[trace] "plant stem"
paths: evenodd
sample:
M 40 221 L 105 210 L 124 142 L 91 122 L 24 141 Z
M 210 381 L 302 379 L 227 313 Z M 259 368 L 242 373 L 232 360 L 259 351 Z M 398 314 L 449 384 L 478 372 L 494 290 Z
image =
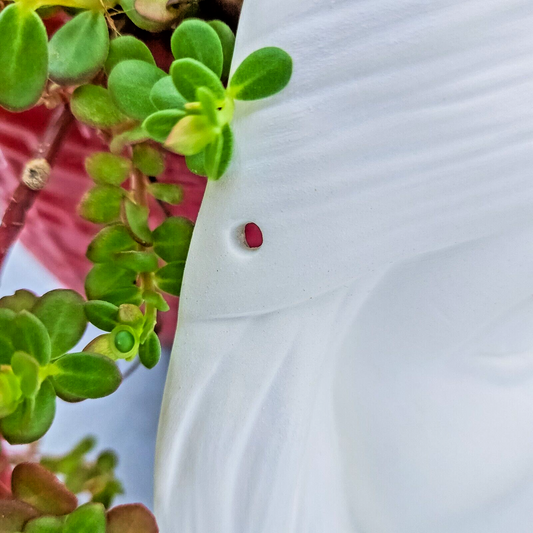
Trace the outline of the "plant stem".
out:
M 6 256 L 11 247 L 17 239 L 25 223 L 27 213 L 37 198 L 41 189 L 30 188 L 22 179 L 14 192 L 5 211 L 0 228 L 0 270 L 2 267 Z M 64 105 L 55 111 L 45 132 L 33 160 L 43 160 L 47 162 L 49 167 L 53 167 L 65 136 L 73 120 L 69 105 Z

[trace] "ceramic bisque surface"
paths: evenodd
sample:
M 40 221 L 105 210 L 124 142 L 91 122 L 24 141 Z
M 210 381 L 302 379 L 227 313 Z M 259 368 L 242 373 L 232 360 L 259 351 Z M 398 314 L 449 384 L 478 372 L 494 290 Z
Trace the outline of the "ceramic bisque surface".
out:
M 330 0 L 246 0 L 237 40 L 235 64 L 261 46 L 279 46 L 293 55 L 294 73 L 290 85 L 275 97 L 256 103 L 238 103 L 235 121 L 236 155 L 227 176 L 207 188 L 190 251 L 180 306 L 180 316 L 161 416 L 156 479 L 156 510 L 162 533 L 530 533 L 533 520 L 533 246 L 533 5 L 527 0 Z M 258 250 L 247 249 L 240 237 L 243 224 L 254 221 L 262 230 L 265 244 Z

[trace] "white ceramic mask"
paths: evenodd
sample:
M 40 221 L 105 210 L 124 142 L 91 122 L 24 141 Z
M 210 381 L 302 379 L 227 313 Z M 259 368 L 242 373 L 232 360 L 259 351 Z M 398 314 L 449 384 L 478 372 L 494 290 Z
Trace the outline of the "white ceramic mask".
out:
M 261 102 L 237 104 L 235 126 L 236 153 L 228 175 L 208 186 L 189 255 L 160 428 L 156 484 L 156 508 L 162 533 L 530 533 L 533 527 L 533 5 L 530 0 L 246 0 L 237 39 L 235 64 L 262 45 L 285 48 L 294 59 L 293 81 L 282 93 Z M 258 223 L 265 237 L 259 250 L 248 250 L 240 238 L 244 223 Z

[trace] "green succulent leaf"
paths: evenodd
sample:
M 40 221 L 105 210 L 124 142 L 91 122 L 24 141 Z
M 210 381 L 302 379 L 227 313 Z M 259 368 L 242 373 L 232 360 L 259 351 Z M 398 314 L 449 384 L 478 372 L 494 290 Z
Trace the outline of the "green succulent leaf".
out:
M 7 296 L 0 298 L 0 308 L 10 309 L 16 313 L 25 310 L 31 311 L 38 298 L 35 294 L 27 290 L 23 289 L 18 289 L 13 295 Z
M 110 263 L 95 264 L 85 279 L 85 291 L 89 300 L 103 300 L 118 305 L 125 303 L 131 303 L 137 305 L 141 303 L 141 292 L 135 284 L 136 278 L 136 273 L 130 270 L 119 268 Z
M 39 16 L 33 11 L 20 3 L 16 3 L 6 7 L 0 14 L 0 105 L 12 111 L 21 111 L 31 108 L 39 99 L 45 87 L 48 75 L 48 40 L 45 27 Z
M 151 512 L 146 507 L 141 504 L 130 504 L 117 506 L 110 510 L 107 515 L 107 533 L 158 533 L 159 530 L 155 519 Z
M 161 353 L 161 347 L 159 339 L 156 333 L 152 331 L 148 336 L 144 343 L 140 345 L 139 350 L 139 358 L 141 362 L 146 368 L 150 369 L 156 366 L 160 359 Z
M 157 199 L 166 203 L 173 205 L 177 205 L 181 203 L 183 199 L 183 189 L 181 186 L 174 184 L 157 182 L 159 183 L 151 183 L 148 187 L 148 192 Z
M 85 167 L 88 174 L 98 183 L 105 183 L 117 186 L 121 185 L 129 176 L 132 170 L 132 166 L 130 160 L 124 157 L 107 152 L 95 152 L 85 159 Z
M 109 51 L 105 66 L 106 73 L 109 74 L 116 65 L 122 61 L 136 59 L 154 65 L 156 64 L 150 49 L 140 40 L 132 36 L 126 35 L 113 39 L 110 43 Z
M 200 87 L 206 87 L 212 91 L 216 100 L 224 101 L 225 95 L 225 90 L 219 78 L 213 71 L 200 62 L 194 59 L 187 58 L 174 61 L 171 67 L 170 72 L 174 84 L 181 95 L 189 102 L 194 102 L 196 98 L 196 90 Z
M 145 272 L 152 272 L 158 269 L 158 260 L 155 253 L 147 251 L 127 251 L 114 254 L 113 259 L 114 264 L 119 267 L 131 270 L 138 273 Z
M 24 352 L 18 351 L 13 354 L 11 361 L 11 367 L 15 375 L 19 379 L 20 387 L 23 396 L 30 398 L 35 396 L 39 389 L 39 366 L 36 359 Z
M 150 115 L 143 123 L 143 128 L 152 139 L 161 143 L 165 143 L 171 132 L 178 122 L 186 115 L 185 111 L 170 109 L 159 111 Z
M 223 83 L 226 83 L 229 77 L 235 44 L 235 35 L 228 25 L 219 20 L 214 20 L 207 23 L 216 31 L 221 42 L 223 51 L 223 65 L 221 77 Z
M 119 324 L 117 319 L 119 308 L 115 305 L 105 301 L 99 300 L 91 300 L 86 302 L 84 307 L 87 318 L 93 325 L 102 330 L 110 332 Z
M 185 261 L 178 261 L 169 263 L 157 271 L 155 275 L 155 281 L 159 289 L 174 296 L 179 296 L 180 294 L 184 269 L 185 265 Z
M 84 309 L 84 300 L 77 292 L 70 290 L 59 289 L 48 292 L 39 299 L 32 312 L 45 326 L 49 334 L 51 345 L 51 357 L 53 358 L 65 353 L 76 345 L 82 337 L 87 325 Z
M 86 255 L 89 260 L 94 263 L 104 263 L 113 261 L 113 254 L 117 252 L 133 250 L 136 246 L 136 241 L 132 238 L 127 227 L 119 222 L 105 227 L 98 233 L 88 247 Z
M 105 509 L 103 505 L 98 503 L 88 503 L 81 506 L 69 515 L 66 519 L 63 530 L 63 533 L 106 533 L 106 522 Z
M 167 262 L 185 261 L 189 248 L 194 226 L 188 219 L 181 217 L 169 217 L 158 227 L 153 231 L 154 250 L 157 255 Z
M 0 420 L 0 431 L 5 439 L 11 444 L 25 444 L 33 442 L 41 438 L 49 429 L 53 421 L 55 414 L 56 395 L 53 387 L 49 379 L 43 382 L 39 391 L 35 399 L 25 399 L 12 414 Z
M 200 62 L 213 71 L 219 79 L 223 69 L 223 51 L 221 42 L 217 32 L 206 22 L 196 19 L 187 19 L 179 25 L 172 35 L 171 42 L 171 49 L 175 59 L 191 58 Z
M 124 204 L 126 219 L 129 227 L 134 235 L 143 242 L 148 244 L 152 242 L 152 233 L 148 225 L 149 209 L 145 206 L 139 205 L 126 198 Z
M 120 210 L 123 194 L 123 190 L 115 186 L 105 184 L 94 187 L 85 193 L 78 207 L 79 215 L 89 221 L 98 224 L 103 224 L 112 222 L 118 219 L 120 215 Z
M 71 111 L 77 120 L 92 127 L 104 129 L 114 127 L 127 122 L 128 118 L 118 108 L 114 103 L 107 89 L 97 85 L 88 84 L 79 86 L 74 92 L 70 101 Z
M 165 72 L 153 65 L 144 61 L 138 60 L 128 60 L 118 63 L 111 73 L 108 80 L 108 87 L 112 97 L 116 104 L 122 112 L 134 119 L 139 120 L 143 120 L 151 114 L 157 111 L 150 98 L 150 94 L 155 83 L 166 76 Z
M 151 290 L 147 290 L 143 292 L 143 298 L 147 304 L 151 305 L 158 310 L 164 312 L 169 311 L 170 307 L 163 297 L 159 292 Z
M 186 164 L 189 170 L 195 174 L 200 176 L 207 177 L 207 171 L 205 167 L 205 150 L 191 156 L 186 156 L 185 161 L 186 159 Z
M 122 377 L 115 363 L 107 357 L 97 354 L 83 352 L 64 355 L 54 362 L 54 373 L 53 382 L 55 389 L 58 393 L 83 399 L 91 398 L 93 399 L 105 397 L 116 391 L 122 381 Z
M 204 115 L 189 115 L 180 120 L 174 127 L 170 133 L 164 144 L 166 148 L 178 154 L 188 156 L 196 154 L 200 152 L 217 137 L 217 129 Z
M 172 80 L 171 76 L 165 76 L 165 77 L 156 82 L 152 88 L 150 95 L 150 98 L 155 107 L 160 110 L 170 109 L 183 110 L 186 101 L 183 97 L 177 90 Z
M 207 146 L 204 153 L 205 155 L 204 163 L 206 172 L 209 179 L 213 180 L 217 180 L 224 174 L 228 167 L 233 153 L 233 135 L 230 127 L 227 123 L 223 128 L 221 134 L 217 136 L 213 142 Z
M 274 47 L 267 47 L 256 51 L 249 55 L 239 66 L 231 78 L 229 89 L 230 94 L 236 99 L 241 100 L 255 100 L 265 98 L 273 95 L 279 92 L 289 83 L 292 73 L 292 60 L 289 54 L 280 48 Z
M 0 308 L 0 365 L 9 365 L 13 354 L 15 350 L 12 342 L 10 333 L 13 327 L 16 315 L 16 313 L 10 309 L 6 308 Z
M 33 314 L 24 310 L 17 314 L 14 321 L 14 328 L 12 338 L 13 345 L 16 350 L 25 352 L 35 358 L 41 366 L 47 365 L 50 360 L 51 354 L 51 341 L 47 330 L 44 324 Z
M 26 525 L 24 529 L 24 533 L 62 533 L 63 529 L 64 519 L 59 517 L 51 516 L 44 516 L 29 521 Z
M 165 159 L 160 149 L 146 143 L 133 146 L 133 155 L 132 159 L 134 166 L 144 174 L 151 177 L 157 177 L 165 171 Z
M 49 54 L 50 58 L 49 73 L 52 80 L 60 84 L 71 85 L 90 80 L 103 66 L 107 58 L 109 47 L 109 35 L 104 13 L 88 10 L 80 13 L 61 27 L 53 36 L 49 44 Z
M 0 370 L 0 419 L 12 414 L 18 407 L 23 398 L 19 378 L 14 373 L 11 367 L 5 367 Z
M 3 533 L 20 533 L 23 529 L 25 523 L 33 518 L 37 517 L 39 513 L 31 506 L 21 501 L 13 499 L 0 499 L 0 531 Z
M 58 516 L 70 513 L 76 509 L 78 501 L 75 495 L 71 492 L 60 482 L 56 476 L 38 463 L 21 463 L 14 468 L 12 475 L 12 490 L 13 496 L 32 506 L 43 514 Z

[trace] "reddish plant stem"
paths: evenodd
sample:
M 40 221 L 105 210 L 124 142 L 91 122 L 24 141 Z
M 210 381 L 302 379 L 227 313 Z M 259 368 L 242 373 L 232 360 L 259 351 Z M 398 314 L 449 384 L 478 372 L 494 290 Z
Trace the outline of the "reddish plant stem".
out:
M 8 252 L 17 239 L 25 223 L 27 213 L 32 206 L 40 191 L 31 189 L 21 180 L 14 192 L 5 211 L 0 228 L 0 270 Z M 51 167 L 53 167 L 65 136 L 73 120 L 73 116 L 68 105 L 63 105 L 55 111 L 45 132 L 41 142 L 34 155 L 34 159 L 45 159 Z

